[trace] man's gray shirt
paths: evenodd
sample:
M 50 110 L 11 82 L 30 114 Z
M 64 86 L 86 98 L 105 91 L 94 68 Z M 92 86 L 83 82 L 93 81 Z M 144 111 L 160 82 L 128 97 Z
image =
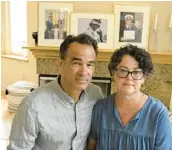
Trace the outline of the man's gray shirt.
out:
M 55 80 L 35 90 L 28 96 L 24 99 L 18 108 L 16 115 L 13 121 L 10 136 L 10 143 L 7 150 L 84 150 L 90 129 L 92 109 L 96 102 L 103 97 L 101 89 L 97 86 L 91 83 L 87 89 L 83 91 L 78 102 L 75 104 L 74 100 L 64 92 L 56 80 Z

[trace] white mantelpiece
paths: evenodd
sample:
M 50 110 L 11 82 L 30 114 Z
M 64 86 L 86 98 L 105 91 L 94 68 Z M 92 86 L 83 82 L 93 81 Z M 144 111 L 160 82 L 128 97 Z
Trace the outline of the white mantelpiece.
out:
M 58 57 L 59 49 L 58 47 L 47 47 L 35 46 L 33 47 L 23 47 L 29 49 L 30 49 L 30 52 L 31 50 L 35 58 L 56 58 Z M 168 52 L 150 52 L 152 59 L 154 64 L 172 64 L 172 53 Z M 98 61 L 109 61 L 112 54 L 114 50 L 112 49 L 104 50 L 106 49 L 99 49 L 99 52 L 97 58 Z

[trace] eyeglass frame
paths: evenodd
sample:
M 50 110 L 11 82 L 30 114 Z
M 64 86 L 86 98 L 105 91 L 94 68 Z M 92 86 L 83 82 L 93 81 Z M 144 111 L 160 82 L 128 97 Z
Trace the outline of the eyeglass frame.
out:
M 141 72 L 143 74 L 141 78 L 139 79 L 135 79 L 133 76 L 133 72 L 137 71 L 136 70 L 132 71 L 126 70 L 128 69 L 116 68 L 115 71 L 118 72 L 118 70 L 122 70 L 121 69 L 126 71 L 127 73 L 126 77 L 122 77 L 117 74 L 119 73 L 116 73 L 118 77 L 123 78 L 127 78 L 130 73 L 133 80 L 141 80 L 144 76 L 144 72 L 141 70 L 140 70 L 136 72 Z

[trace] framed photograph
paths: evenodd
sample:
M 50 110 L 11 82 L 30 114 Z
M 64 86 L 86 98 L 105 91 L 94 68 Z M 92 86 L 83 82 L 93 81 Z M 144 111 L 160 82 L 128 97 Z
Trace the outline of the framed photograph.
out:
M 73 12 L 73 4 L 63 3 L 44 2 L 39 2 L 38 22 L 38 46 L 60 46 L 60 45 L 65 37 L 69 34 L 69 15 L 72 10 Z
M 112 13 L 103 14 L 91 13 L 79 13 L 73 12 L 72 14 L 71 12 L 70 25 L 70 33 L 75 35 L 83 33 L 85 33 L 97 40 L 99 48 L 102 49 L 111 49 L 113 48 L 114 40 L 114 14 Z
M 123 45 L 130 43 L 134 45 L 136 45 L 140 47 L 144 47 L 147 51 L 148 45 L 149 31 L 150 13 L 150 6 L 148 5 L 139 6 L 137 5 L 116 5 L 114 6 L 115 18 L 115 32 L 114 47 L 115 49 L 120 47 Z

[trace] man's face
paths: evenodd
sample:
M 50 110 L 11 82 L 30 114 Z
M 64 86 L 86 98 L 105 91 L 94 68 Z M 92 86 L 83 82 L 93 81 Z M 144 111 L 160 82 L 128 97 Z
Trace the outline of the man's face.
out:
M 133 24 L 132 23 L 133 19 L 130 17 L 126 17 L 125 22 L 127 25 Z
M 65 59 L 60 62 L 59 70 L 61 75 L 61 82 L 62 86 L 64 89 L 68 89 L 70 91 L 81 91 L 86 89 L 91 81 L 93 73 L 95 68 L 95 64 L 96 56 L 94 49 L 91 45 L 81 44 L 75 42 L 70 44 L 66 53 Z

